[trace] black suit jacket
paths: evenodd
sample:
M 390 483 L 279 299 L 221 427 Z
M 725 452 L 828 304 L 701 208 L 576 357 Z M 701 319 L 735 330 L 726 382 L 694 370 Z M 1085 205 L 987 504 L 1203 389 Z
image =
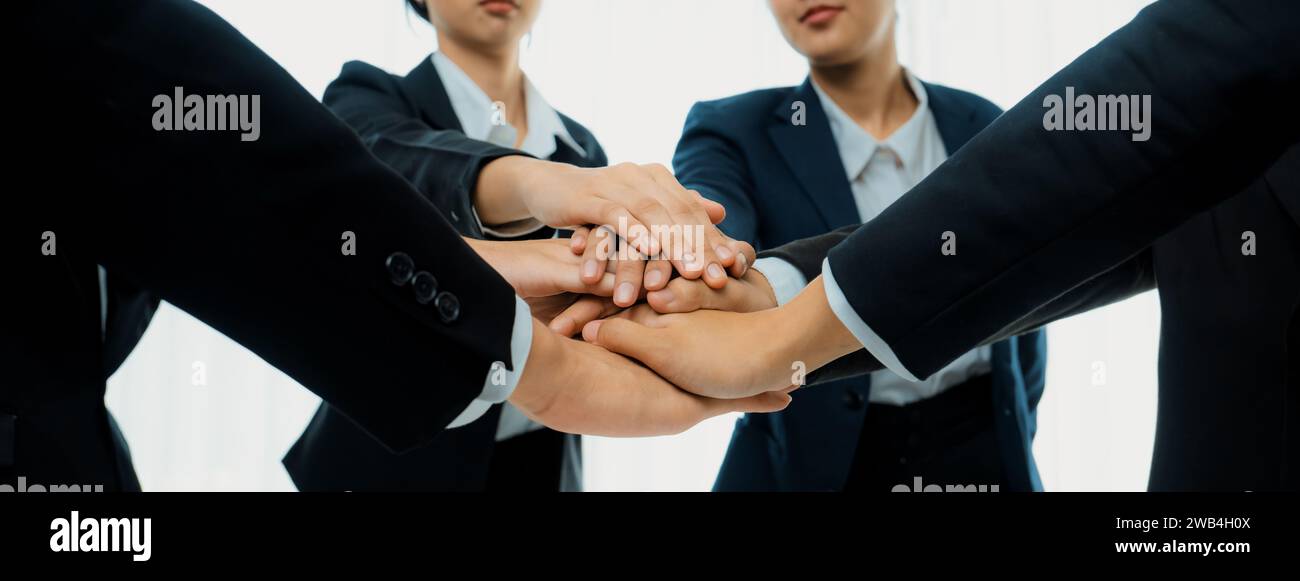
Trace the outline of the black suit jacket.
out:
M 107 490 L 135 488 L 124 448 L 104 407 L 103 396 L 112 348 L 103 335 L 97 266 L 190 313 L 250 349 L 345 413 L 392 449 L 407 449 L 432 440 L 480 391 L 492 361 L 510 362 L 514 294 L 509 285 L 473 253 L 433 204 L 367 151 L 356 135 L 263 53 L 206 8 L 180 0 L 75 0 L 19 3 L 19 42 L 29 53 L 13 64 L 48 114 L 16 116 L 12 131 L 24 139 L 14 165 L 41 185 L 15 204 L 16 226 L 2 229 L 16 255 L 9 265 L 15 302 L 24 310 L 0 330 L 7 379 L 0 387 L 0 482 L 23 476 L 35 484 L 103 484 Z M 259 95 L 260 140 L 242 141 L 237 131 L 155 131 L 155 95 L 172 95 L 177 86 L 190 95 Z M 506 151 L 479 144 L 445 157 L 449 172 L 467 174 Z M 442 299 L 419 303 L 398 252 L 436 278 Z M 76 168 L 52 152 L 67 151 L 70 135 L 77 140 Z M 357 253 L 342 254 L 343 233 L 354 233 Z M 41 252 L 46 231 L 55 234 L 55 254 Z
M 1300 4 L 1288 1 L 1161 0 L 1042 85 L 975 138 L 908 195 L 829 252 L 831 267 L 854 309 L 917 376 L 927 376 L 973 346 L 1006 332 L 1059 298 L 1147 251 L 1151 252 L 1162 301 L 1159 414 L 1150 489 L 1295 489 L 1296 345 L 1297 304 L 1300 300 L 1300 181 L 1297 176 L 1300 117 L 1293 103 L 1300 85 Z M 1068 86 L 1078 95 L 1151 95 L 1151 140 L 1134 142 L 1129 131 L 1045 131 L 1044 98 L 1065 93 Z M 947 230 L 957 235 L 957 255 L 942 255 L 940 235 Z M 1243 235 L 1256 235 L 1258 254 L 1242 255 Z
M 577 448 L 577 439 L 546 429 L 527 435 L 528 444 L 514 453 L 503 452 L 494 439 L 502 406 L 494 406 L 483 417 L 465 426 L 444 432 L 433 442 L 402 454 L 393 454 L 346 416 L 327 404 L 322 404 L 298 441 L 282 461 L 299 490 L 481 490 L 505 486 L 513 489 L 558 490 L 561 481 L 563 450 L 566 444 Z M 324 95 L 324 103 L 356 130 L 375 155 L 408 179 L 455 224 L 462 234 L 480 239 L 484 235 L 471 213 L 472 176 L 446 175 L 428 151 L 467 140 L 432 60 L 427 57 L 403 78 L 361 62 L 348 62 Z M 562 121 L 585 155 L 560 142 L 550 160 L 586 167 L 606 166 L 606 156 L 594 136 L 584 127 L 561 114 Z M 545 228 L 529 237 L 552 237 L 554 229 Z

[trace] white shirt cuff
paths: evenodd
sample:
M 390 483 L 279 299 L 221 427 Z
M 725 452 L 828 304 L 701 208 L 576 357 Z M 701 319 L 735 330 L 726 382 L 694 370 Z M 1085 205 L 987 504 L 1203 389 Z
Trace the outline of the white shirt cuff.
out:
M 751 267 L 757 270 L 766 278 L 774 293 L 778 306 L 783 306 L 800 293 L 807 284 L 807 280 L 799 270 L 792 264 L 782 259 L 773 257 L 758 258 Z
M 492 406 L 506 401 L 516 388 L 519 379 L 522 375 L 531 350 L 533 327 L 533 321 L 530 308 L 524 300 L 516 296 L 516 305 L 511 342 L 511 357 L 515 367 L 513 371 L 509 370 L 503 362 L 498 361 L 491 363 L 484 386 L 479 396 L 447 426 L 447 429 L 461 427 L 482 417 Z
M 869 352 L 884 366 L 906 380 L 913 382 L 921 381 L 905 368 L 892 350 L 861 318 L 854 309 L 836 282 L 828 259 L 825 259 L 822 268 L 823 282 L 829 306 L 837 317 L 862 345 Z

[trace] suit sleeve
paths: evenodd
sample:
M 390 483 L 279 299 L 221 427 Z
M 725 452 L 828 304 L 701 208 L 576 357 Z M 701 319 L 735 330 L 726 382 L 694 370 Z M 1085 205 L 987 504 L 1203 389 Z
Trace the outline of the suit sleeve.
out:
M 1015 336 L 1033 332 L 1053 322 L 1122 301 L 1155 288 L 1156 281 L 1150 248 L 1135 257 L 1108 271 L 1089 280 L 1059 297 L 1036 308 L 1026 315 L 1012 323 L 980 345 L 990 345 Z M 884 369 L 884 365 L 865 349 L 861 349 L 813 372 L 808 377 L 808 384 L 812 385 L 861 375 Z
M 820 235 L 794 241 L 759 253 L 759 258 L 773 258 L 780 259 L 792 265 L 802 274 L 805 280 L 811 281 L 821 274 L 822 264 L 830 250 L 846 239 L 862 225 L 854 224 L 845 226 Z
M 718 227 L 733 239 L 746 241 L 761 249 L 762 241 L 758 239 L 758 214 L 750 195 L 753 190 L 752 177 L 742 153 L 743 149 L 716 125 L 724 115 L 712 105 L 698 102 L 689 113 L 673 159 L 674 174 L 684 187 L 698 191 L 706 198 L 720 203 L 726 208 L 726 217 Z
M 1297 137 L 1297 112 L 1292 103 L 1300 62 L 1295 40 L 1300 34 L 1300 5 L 1286 1 L 1161 0 L 1057 74 L 977 136 L 911 192 L 830 251 L 828 265 L 854 315 L 896 355 L 903 369 L 923 378 L 1075 286 L 1137 255 L 1165 232 L 1241 190 L 1270 166 Z M 1079 95 L 1149 95 L 1149 141 L 1134 140 L 1135 131 L 1046 131 L 1045 98 L 1068 93 Z M 954 237 L 956 254 L 940 252 L 946 239 Z
M 433 129 L 417 115 L 413 104 L 407 103 L 395 86 L 396 80 L 381 70 L 361 62 L 350 62 L 345 65 L 339 77 L 328 86 L 322 101 L 358 134 L 372 152 L 410 182 L 465 234 L 475 238 L 488 238 L 476 219 L 472 205 L 472 194 L 482 168 L 491 161 L 507 155 L 527 155 L 519 151 L 468 138 L 458 129 Z
M 98 262 L 231 337 L 342 411 L 395 451 L 431 440 L 481 393 L 493 362 L 519 367 L 509 354 L 517 299 L 509 285 L 471 251 L 434 205 L 368 152 L 354 133 L 319 103 L 274 62 L 205 7 L 177 0 L 99 0 L 30 4 L 24 11 L 32 18 L 22 38 L 41 59 L 32 59 L 30 74 L 49 95 L 46 107 L 78 113 L 46 120 L 54 126 L 29 133 L 34 142 L 25 161 L 37 172 L 68 135 L 81 134 L 84 163 L 36 200 L 32 220 L 60 233 L 60 251 Z M 260 99 L 258 139 L 245 141 L 237 131 L 154 129 L 155 97 L 183 89 L 185 95 L 250 95 Z M 411 273 L 427 273 L 423 287 L 412 285 Z M 76 68 L 49 64 L 79 62 Z

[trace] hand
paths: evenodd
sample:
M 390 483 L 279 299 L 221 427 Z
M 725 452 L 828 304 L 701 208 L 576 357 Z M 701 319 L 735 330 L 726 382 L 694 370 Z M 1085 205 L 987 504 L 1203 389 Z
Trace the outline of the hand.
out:
M 604 227 L 593 229 L 586 227 L 577 227 L 570 238 L 571 249 L 574 253 L 583 255 L 581 278 L 589 284 L 595 284 L 601 275 L 600 264 L 614 258 L 618 258 L 615 270 L 615 286 L 614 303 L 622 307 L 629 307 L 635 303 L 640 295 L 640 289 L 651 291 L 663 289 L 672 280 L 673 264 L 665 260 L 646 260 L 644 256 L 631 249 L 621 252 L 615 250 L 618 239 L 613 232 Z M 731 240 L 715 249 L 716 254 L 732 261 L 720 278 L 725 280 L 728 273 L 733 277 L 739 278 L 745 275 L 756 256 L 754 248 L 746 242 Z M 714 284 L 706 276 L 703 281 L 711 288 L 725 288 L 724 285 Z
M 562 306 L 556 305 L 548 305 L 549 308 L 542 308 L 542 312 L 548 316 L 541 316 L 534 310 L 534 315 L 548 325 L 553 332 L 565 337 L 570 337 L 578 333 L 588 322 L 612 316 L 624 311 L 624 308 L 617 305 L 609 298 L 590 295 L 561 295 L 559 298 L 572 297 L 574 300 Z
M 778 304 L 775 293 L 766 277 L 757 269 L 750 269 L 744 275 L 721 289 L 714 289 L 701 282 L 682 278 L 673 279 L 664 289 L 651 291 L 646 294 L 646 303 L 658 313 L 687 313 L 702 309 L 738 312 L 752 312 L 775 308 Z
M 671 270 L 656 270 L 655 261 L 648 261 L 644 270 L 645 288 L 650 289 L 645 295 L 646 302 L 656 311 L 663 313 L 683 313 L 703 309 L 749 312 L 778 307 L 776 297 L 766 277 L 756 270 L 746 269 L 739 278 L 721 289 L 714 289 L 702 281 L 676 277 L 665 285 L 661 280 L 668 280 Z M 588 296 L 565 301 L 561 304 L 552 301 L 543 311 L 534 310 L 534 315 L 546 322 L 554 332 L 570 337 L 590 322 L 619 314 L 637 301 L 637 277 L 642 273 L 634 268 L 629 274 L 625 262 L 615 263 L 615 294 L 612 300 L 604 297 Z M 748 260 L 743 253 L 738 256 L 737 265 L 744 267 Z M 584 227 L 574 234 L 586 236 L 588 231 Z M 752 253 L 752 247 L 746 243 L 740 242 L 746 250 Z M 574 244 L 574 250 L 582 250 L 583 244 Z M 599 265 L 598 261 L 593 257 L 588 264 Z
M 504 241 L 489 241 L 465 238 L 466 243 L 510 284 L 518 295 L 525 299 L 551 297 L 565 293 L 589 294 L 608 297 L 613 294 L 615 278 L 610 264 L 602 265 L 597 276 L 589 283 L 580 276 L 579 267 L 581 260 L 569 250 L 568 241 L 561 239 Z
M 688 391 L 716 398 L 742 398 L 772 391 L 783 391 L 800 386 L 803 375 L 860 348 L 860 344 L 829 308 L 822 281 L 819 277 L 790 303 L 779 308 L 747 313 L 700 310 L 690 313 L 658 315 L 639 308 L 628 315 L 590 322 L 583 329 L 584 338 L 610 350 L 637 359 L 668 380 Z
M 716 250 L 731 241 L 714 226 L 726 216 L 722 206 L 682 187 L 668 169 L 660 165 L 621 164 L 605 168 L 583 168 L 519 156 L 506 156 L 492 161 L 483 168 L 476 186 L 474 203 L 481 219 L 488 224 L 500 224 L 531 218 L 556 228 L 573 227 L 591 224 L 607 226 L 630 238 L 629 242 L 645 256 L 667 256 L 678 271 L 688 278 L 704 278 L 711 286 L 720 287 L 726 284 L 725 269 L 734 265 L 736 255 Z M 689 229 L 693 234 L 698 226 L 704 237 L 694 248 L 684 248 L 682 231 Z
M 592 296 L 574 297 L 565 295 L 544 299 L 548 305 L 540 311 L 534 306 L 534 315 L 548 324 L 553 331 L 565 336 L 570 336 L 582 329 L 589 322 L 617 315 L 652 309 L 660 313 L 685 313 L 702 309 L 750 312 L 778 307 L 774 292 L 765 276 L 751 268 L 744 276 L 721 289 L 713 289 L 702 281 L 679 278 L 674 279 L 664 288 L 645 293 L 646 304 L 625 311 L 626 304 L 620 303 L 617 291 L 614 299 Z M 645 316 L 631 318 L 642 323 Z M 648 266 L 646 272 L 647 279 L 652 271 Z M 621 273 L 620 264 L 615 273 Z M 563 299 L 560 303 L 553 299 Z
M 534 321 L 532 352 L 510 401 L 528 417 L 553 429 L 564 432 L 617 437 L 635 437 L 677 434 L 711 417 L 732 412 L 758 413 L 779 411 L 789 404 L 791 398 L 787 394 L 769 393 L 747 398 L 723 400 L 706 398 L 682 391 L 634 362 L 595 346 L 562 337 L 548 331 L 540 322 Z

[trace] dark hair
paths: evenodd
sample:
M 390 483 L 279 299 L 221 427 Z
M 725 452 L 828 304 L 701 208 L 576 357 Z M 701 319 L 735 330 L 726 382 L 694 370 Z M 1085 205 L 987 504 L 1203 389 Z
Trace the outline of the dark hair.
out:
M 429 20 L 427 10 L 423 4 L 418 0 L 406 0 L 406 3 L 410 9 L 423 19 L 427 21 Z

